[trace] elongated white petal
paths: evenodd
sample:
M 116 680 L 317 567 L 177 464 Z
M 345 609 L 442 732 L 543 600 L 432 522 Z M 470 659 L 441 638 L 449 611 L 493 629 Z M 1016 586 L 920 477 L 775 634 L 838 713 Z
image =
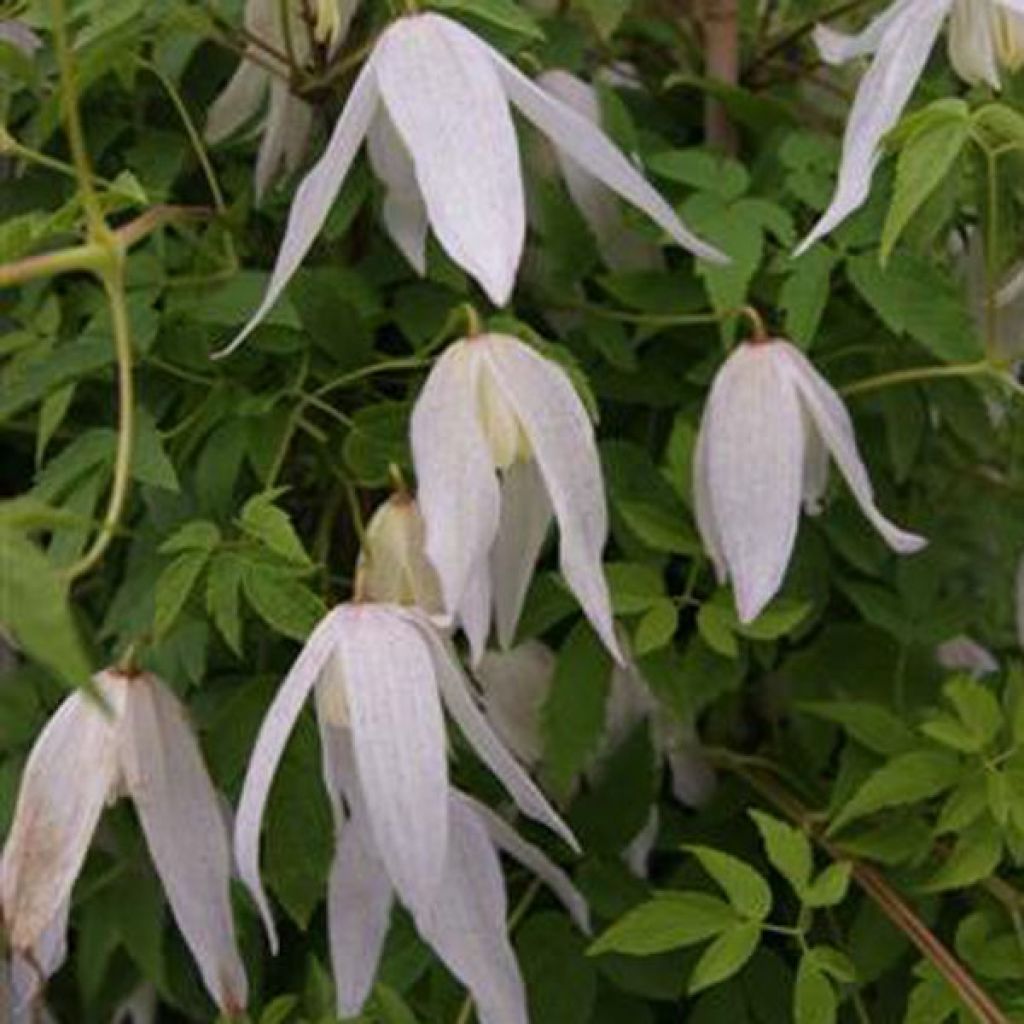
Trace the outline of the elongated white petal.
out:
M 275 304 L 311 247 L 328 214 L 361 145 L 377 108 L 378 96 L 375 77 L 374 60 L 372 56 L 358 76 L 324 154 L 300 185 L 293 200 L 285 232 L 266 293 L 260 305 L 241 332 L 219 355 L 224 356 L 238 348 Z
M 693 510 L 698 530 L 704 547 L 711 560 L 719 584 L 723 584 L 729 579 L 729 571 L 715 517 L 712 510 L 707 471 L 707 437 L 710 403 L 706 403 L 702 415 L 694 450 L 692 469 L 692 484 Z
M 23 1021 L 27 1024 L 33 1024 L 31 1017 L 32 1005 L 47 982 L 61 967 L 67 957 L 67 934 L 70 909 L 70 897 L 62 902 L 55 917 L 47 926 L 29 953 L 25 955 L 14 953 L 10 959 L 10 994 L 12 1005 L 12 1024 Z M 0 1000 L 0 1021 L 5 1020 L 2 1013 L 3 1006 Z M 0 963 L 0 975 L 6 971 Z
M 384 866 L 373 847 L 373 843 L 362 817 L 352 816 L 342 831 L 330 873 L 328 903 L 328 922 L 332 971 L 336 988 L 338 1015 L 343 1018 L 356 1017 L 360 1012 L 371 991 L 390 920 L 392 901 L 392 887 Z
M 157 993 L 155 988 L 150 982 L 144 982 L 136 988 L 134 992 L 120 1003 L 115 1012 L 110 1024 L 154 1024 L 157 1018 Z
M 541 849 L 525 840 L 503 819 L 487 806 L 469 797 L 459 796 L 483 823 L 493 843 L 528 869 L 547 885 L 562 903 L 580 930 L 590 934 L 590 918 L 587 903 L 566 872 L 553 862 Z
M 484 654 L 491 627 L 493 598 L 492 593 L 492 574 L 489 560 L 485 556 L 471 571 L 463 597 L 458 610 L 458 619 L 470 645 L 471 661 L 473 665 L 477 665 Z
M 416 272 L 422 276 L 426 271 L 426 242 L 428 227 L 428 215 L 419 189 L 413 164 L 386 111 L 382 110 L 373 121 L 367 138 L 367 151 L 374 171 L 387 189 L 382 211 L 385 226 L 396 246 Z
M 817 26 L 814 32 L 814 39 L 823 60 L 831 64 L 842 64 L 859 57 L 869 56 L 879 48 L 883 38 L 893 23 L 903 16 L 909 9 L 922 6 L 922 0 L 897 0 L 871 21 L 863 31 L 855 35 L 848 35 L 832 29 L 824 25 Z
M 412 160 L 431 225 L 439 241 L 455 262 L 471 274 L 498 306 L 506 303 L 511 293 L 525 238 L 525 202 L 517 142 L 508 104 L 484 44 L 442 15 L 424 14 L 397 20 L 382 38 L 375 56 L 381 98 Z
M 263 918 L 272 951 L 276 952 L 278 947 L 277 934 L 269 904 L 261 881 L 259 867 L 259 843 L 262 818 L 274 776 L 289 737 L 306 701 L 334 646 L 340 609 L 335 609 L 318 624 L 278 691 L 261 726 L 250 760 L 243 785 L 235 823 L 234 842 L 240 877 L 254 898 Z
M 633 874 L 640 878 L 647 878 L 649 873 L 649 860 L 657 839 L 660 827 L 660 817 L 658 808 L 655 804 L 651 809 L 646 822 L 642 828 L 633 838 L 621 854 L 623 860 Z
M 947 671 L 961 671 L 969 673 L 976 678 L 999 671 L 999 663 L 992 653 L 966 635 L 960 635 L 941 644 L 936 650 L 936 661 Z
M 27 25 L 14 18 L 0 21 L 0 42 L 8 43 L 27 56 L 31 56 L 44 45 L 40 36 Z
M 254 190 L 257 204 L 261 203 L 270 184 L 279 171 L 283 162 L 285 146 L 289 125 L 289 120 L 293 113 L 288 82 L 274 79 L 270 84 L 270 104 L 254 173 Z
M 236 941 L 230 902 L 231 853 L 226 826 L 196 738 L 185 717 L 184 708 L 158 679 L 142 675 L 130 683 L 121 738 L 122 774 L 134 802 L 147 843 L 177 923 L 199 967 L 209 993 L 223 1013 L 239 1013 L 247 1004 L 247 982 Z
M 100 674 L 95 680 L 98 692 L 107 702 L 109 711 L 102 710 L 94 697 L 78 692 L 66 699 L 40 734 L 27 761 L 2 863 L 2 892 L 3 914 L 8 940 L 15 951 L 24 952 L 34 948 L 69 897 L 104 806 L 113 788 L 118 768 L 115 730 L 124 704 L 124 680 Z
M 454 974 L 471 992 L 480 1024 L 528 1024 L 525 990 L 507 932 L 504 880 L 496 852 L 486 829 L 475 813 L 459 800 L 451 801 L 451 831 L 449 855 L 442 887 L 433 905 L 415 915 L 418 930 Z
M 819 433 L 805 421 L 805 430 L 806 442 L 804 472 L 803 493 L 804 510 L 810 515 L 817 515 L 821 511 L 829 480 L 830 454 Z
M 927 544 L 926 539 L 902 530 L 882 515 L 875 504 L 872 485 L 858 450 L 852 422 L 842 400 L 799 350 L 785 342 L 776 342 L 781 357 L 780 365 L 784 367 L 822 439 L 832 455 L 866 517 L 893 550 L 906 554 L 917 552 Z
M 685 806 L 698 809 L 708 803 L 715 791 L 717 784 L 717 779 L 714 769 L 696 746 L 681 742 L 668 755 L 672 792 L 676 799 Z
M 338 639 L 349 710 L 355 759 L 375 844 L 402 899 L 411 908 L 423 907 L 434 899 L 443 873 L 448 830 L 448 783 L 444 724 L 433 659 L 420 631 L 401 614 L 398 606 L 355 605 L 346 608 Z
M 903 8 L 887 27 L 870 68 L 861 81 L 847 124 L 836 192 L 827 210 L 795 252 L 797 256 L 830 232 L 866 201 L 875 169 L 881 154 L 881 143 L 887 132 L 896 124 L 921 74 L 953 0 L 920 0 Z
M 538 764 L 543 753 L 543 743 L 540 731 L 541 709 L 549 693 L 557 661 L 551 650 L 539 641 L 529 641 L 507 651 L 487 652 L 473 672 L 480 683 L 486 717 L 504 744 L 530 769 Z
M 805 431 L 800 403 L 791 379 L 781 368 L 777 342 L 741 345 L 720 370 L 712 386 L 704 426 L 709 509 L 734 588 L 739 617 L 745 622 L 752 621 L 776 593 L 783 579 L 795 541 L 799 519 L 805 452 Z
M 952 4 L 948 34 L 950 60 L 958 75 L 966 81 L 973 84 L 984 82 L 997 91 L 1001 87 L 996 46 L 995 25 L 996 15 L 993 3 L 980 4 L 971 0 L 961 1 Z
M 557 148 L 613 191 L 645 213 L 681 246 L 700 258 L 716 263 L 725 263 L 729 260 L 716 248 L 704 242 L 687 229 L 673 209 L 600 129 L 574 110 L 550 96 L 520 72 L 506 59 L 495 51 L 490 52 L 509 99 Z
M 430 646 L 445 706 L 478 756 L 500 780 L 522 813 L 544 824 L 561 837 L 573 850 L 580 850 L 575 837 L 535 784 L 498 738 L 477 706 L 470 682 L 463 673 L 453 653 L 426 618 L 407 609 L 404 614 L 418 627 Z
M 258 113 L 268 88 L 268 72 L 254 63 L 245 60 L 210 107 L 204 130 L 204 138 L 210 145 L 217 145 L 233 134 Z
M 499 488 L 489 447 L 477 412 L 480 362 L 471 352 L 472 340 L 450 346 L 434 366 L 413 409 L 410 428 L 411 443 L 418 484 L 418 499 L 425 526 L 425 550 L 440 577 L 446 610 L 452 614 L 460 608 L 471 570 L 488 556 L 498 528 L 500 503 Z
M 560 527 L 560 569 L 593 626 L 613 656 L 622 659 L 614 631 L 609 594 L 601 562 L 608 531 L 607 514 L 601 469 L 591 420 L 565 371 L 515 338 L 491 334 L 479 340 L 493 380 L 517 414 L 528 439 Z
M 552 508 L 543 479 L 534 460 L 513 462 L 503 474 L 501 490 L 501 510 L 498 530 L 491 556 L 491 573 L 494 591 L 494 608 L 498 640 L 506 651 L 514 642 L 519 619 L 533 573 L 551 522 Z

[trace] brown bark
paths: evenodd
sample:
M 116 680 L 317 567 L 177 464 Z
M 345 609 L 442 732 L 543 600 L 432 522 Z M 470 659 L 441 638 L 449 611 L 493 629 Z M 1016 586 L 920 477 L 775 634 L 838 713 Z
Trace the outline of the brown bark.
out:
M 706 77 L 730 86 L 737 86 L 739 79 L 739 0 L 698 0 L 697 11 L 703 34 Z M 738 136 L 724 105 L 719 100 L 709 97 L 706 101 L 705 120 L 707 145 L 732 156 L 737 152 Z

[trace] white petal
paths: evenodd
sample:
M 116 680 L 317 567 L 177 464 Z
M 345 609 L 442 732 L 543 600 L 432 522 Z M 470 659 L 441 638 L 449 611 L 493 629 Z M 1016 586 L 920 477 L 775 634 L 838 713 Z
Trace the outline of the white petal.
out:
M 412 411 L 410 430 L 411 442 L 418 486 L 418 499 L 426 530 L 425 549 L 440 578 L 446 609 L 452 614 L 460 607 L 473 567 L 488 556 L 498 528 L 500 503 L 498 479 L 477 411 L 480 362 L 472 353 L 473 340 L 450 345 L 435 364 Z
M 787 371 L 823 441 L 830 451 L 864 514 L 890 547 L 898 552 L 907 554 L 919 551 L 928 543 L 925 539 L 900 529 L 882 515 L 875 504 L 872 485 L 858 450 L 852 422 L 844 404 L 838 395 L 799 350 L 785 342 L 777 342 L 778 350 L 784 357 L 780 363 Z
M 653 714 L 656 709 L 656 704 L 645 680 L 631 660 L 624 666 L 613 666 L 605 711 L 605 719 L 602 739 L 601 754 L 608 755 L 622 745 L 639 725 Z
M 548 95 L 496 51 L 491 54 L 510 100 L 556 147 L 623 198 L 644 212 L 680 245 L 700 258 L 716 263 L 729 262 L 723 253 L 701 240 L 686 228 L 673 209 L 600 129 L 569 107 Z
M 0 41 L 8 43 L 27 56 L 31 56 L 44 45 L 39 35 L 28 26 L 15 19 L 6 19 L 0 22 Z
M 999 671 L 999 664 L 992 653 L 964 634 L 944 642 L 936 650 L 936 661 L 947 671 L 965 671 L 977 678 Z
M 777 354 L 779 341 L 739 346 L 717 375 L 709 397 L 705 423 L 709 509 L 734 588 L 739 617 L 745 622 L 752 621 L 779 589 L 795 542 L 799 519 L 805 451 L 805 432 L 798 395 Z
M 381 110 L 370 127 L 367 142 L 368 155 L 375 173 L 387 189 L 382 211 L 384 223 L 395 245 L 419 275 L 426 274 L 426 242 L 428 226 L 427 212 L 416 179 L 414 166 L 386 111 Z
M 897 0 L 884 11 L 875 17 L 861 33 L 850 35 L 836 31 L 824 25 L 816 26 L 814 33 L 814 39 L 823 60 L 831 64 L 842 64 L 856 58 L 870 55 L 878 49 L 884 36 L 892 24 L 909 9 L 921 6 L 921 0 Z
M 31 1007 L 48 980 L 59 970 L 67 957 L 67 935 L 70 906 L 70 897 L 62 902 L 57 914 L 45 929 L 27 957 L 14 953 L 10 959 L 10 980 L 11 998 L 14 1009 L 24 1011 L 14 1014 L 14 1021 L 24 1020 L 31 1024 Z M 0 973 L 4 972 L 4 966 L 0 963 Z M 5 1020 L 1 1011 L 0 1020 Z M 0 1011 L 4 1008 L 0 1002 Z
M 390 921 L 392 901 L 392 887 L 384 866 L 373 847 L 373 843 L 362 817 L 353 816 L 342 831 L 331 869 L 327 909 L 332 971 L 336 987 L 338 1015 L 345 1018 L 358 1016 L 371 991 Z
M 413 162 L 417 179 L 434 233 L 451 258 L 473 276 L 497 305 L 504 305 L 511 294 L 525 238 L 525 203 L 517 142 L 508 105 L 485 44 L 441 15 L 425 14 L 400 19 L 382 36 L 376 55 L 380 96 Z
M 540 731 L 541 709 L 549 693 L 557 661 L 551 650 L 539 641 L 529 641 L 508 651 L 486 653 L 475 670 L 475 676 L 480 681 L 486 717 L 502 741 L 523 763 L 532 768 L 538 764 L 543 754 L 543 743 Z
M 102 674 L 94 682 L 110 710 L 104 712 L 94 698 L 79 691 L 65 700 L 37 739 L 24 770 L 14 816 L 3 855 L 2 870 L 3 915 L 10 945 L 18 952 L 33 949 L 67 900 L 84 859 L 102 811 L 114 785 L 117 772 L 117 748 L 115 732 L 124 701 L 124 680 Z
M 115 1012 L 110 1024 L 155 1024 L 157 1011 L 157 993 L 155 988 L 150 982 L 144 982 L 137 987 L 133 993 L 119 1004 Z
M 415 915 L 418 930 L 454 974 L 472 992 L 479 1024 L 528 1024 L 525 990 L 507 933 L 505 888 L 497 853 L 483 824 L 467 806 L 454 798 L 451 803 L 451 825 L 450 850 L 442 887 L 433 906 Z
M 130 683 L 122 732 L 122 765 L 125 782 L 134 802 L 148 846 L 177 923 L 200 969 L 206 986 L 217 1006 L 228 1015 L 238 1014 L 247 1004 L 247 982 L 236 941 L 229 896 L 232 855 L 219 801 L 208 774 L 197 741 L 179 701 L 153 676 L 140 676 Z
M 836 192 L 828 209 L 794 253 L 798 256 L 831 231 L 867 200 L 874 171 L 880 157 L 882 139 L 897 122 L 922 72 L 953 0 L 918 0 L 905 8 L 887 27 L 871 66 L 860 83 L 844 134 L 843 153 Z
M 607 511 L 602 476 L 592 423 L 566 372 L 515 338 L 492 334 L 477 340 L 489 365 L 492 379 L 519 417 L 535 457 L 560 529 L 560 569 L 595 629 L 613 656 L 621 661 L 621 654 L 614 632 L 609 593 L 602 566 L 602 555 L 608 534 Z
M 494 609 L 499 643 L 506 651 L 514 642 L 520 616 L 532 576 L 551 521 L 552 508 L 543 479 L 534 460 L 516 461 L 503 472 L 501 491 L 501 511 L 497 535 L 491 554 L 491 576 L 494 588 Z
M 693 474 L 692 481 L 693 510 L 698 530 L 704 547 L 713 564 L 718 582 L 723 585 L 728 581 L 729 573 L 715 518 L 712 511 L 707 474 L 707 437 L 710 403 L 706 403 L 702 415 L 694 450 L 692 469 Z
M 457 617 L 470 645 L 472 665 L 478 665 L 484 654 L 491 626 L 493 600 L 492 595 L 492 574 L 488 558 L 483 558 L 471 572 L 458 611 Z
M 261 881 L 259 867 L 259 840 L 263 814 L 275 773 L 289 737 L 309 695 L 334 646 L 340 608 L 332 611 L 318 624 L 278 691 L 263 721 L 252 752 L 241 794 L 235 824 L 234 842 L 240 877 L 257 903 L 266 927 L 272 951 L 276 952 L 278 947 L 277 934 L 269 904 Z
M 655 804 L 651 809 L 646 822 L 641 830 L 634 837 L 622 853 L 622 858 L 633 874 L 639 878 L 646 879 L 649 873 L 649 860 L 657 839 L 660 827 L 660 817 L 658 808 Z
M 589 910 L 585 899 L 565 871 L 559 867 L 539 848 L 523 839 L 514 828 L 487 806 L 467 796 L 459 795 L 460 799 L 470 808 L 483 823 L 493 843 L 528 869 L 548 886 L 564 906 L 580 930 L 589 935 L 590 929 Z
M 423 907 L 435 897 L 443 871 L 447 839 L 448 783 L 444 724 L 433 659 L 420 631 L 400 613 L 398 606 L 353 605 L 346 608 L 338 639 L 349 710 L 355 759 L 375 844 L 402 899 L 411 908 Z
M 475 752 L 500 780 L 523 814 L 544 824 L 561 837 L 569 846 L 578 851 L 579 846 L 571 832 L 538 788 L 498 738 L 477 706 L 471 686 L 451 650 L 442 640 L 428 620 L 411 610 L 405 610 L 406 616 L 415 623 L 429 643 L 445 705 Z
M 971 84 L 985 83 L 997 91 L 1001 87 L 996 48 L 995 25 L 996 12 L 992 3 L 980 4 L 973 0 L 961 0 L 953 3 L 948 33 L 950 61 L 959 76 Z
M 564 151 L 555 149 L 559 164 L 569 194 L 595 238 L 603 260 L 612 270 L 664 269 L 658 248 L 629 228 L 624 219 L 615 194 L 598 178 Z M 600 128 L 601 115 L 598 97 L 593 87 L 567 72 L 555 69 L 541 74 L 536 84 Z
M 803 482 L 803 500 L 805 512 L 810 515 L 818 515 L 821 511 L 829 480 L 830 454 L 819 433 L 805 421 L 806 443 Z
M 668 755 L 672 793 L 679 802 L 687 807 L 698 809 L 706 805 L 713 796 L 717 786 L 717 778 L 713 767 L 701 753 L 697 745 L 681 742 Z
M 261 304 L 238 336 L 219 355 L 224 356 L 238 348 L 275 304 L 311 247 L 327 217 L 366 134 L 377 106 L 378 95 L 375 78 L 374 60 L 371 56 L 357 78 L 323 156 L 298 187 L 290 209 L 288 221 L 268 287 Z
M 209 110 L 203 136 L 209 145 L 216 145 L 234 133 L 259 112 L 268 86 L 268 72 L 252 62 L 245 59 L 221 93 L 214 101 Z
M 254 189 L 256 204 L 261 203 L 271 182 L 281 169 L 291 107 L 289 85 L 285 82 L 274 79 L 270 85 L 270 103 L 254 173 Z

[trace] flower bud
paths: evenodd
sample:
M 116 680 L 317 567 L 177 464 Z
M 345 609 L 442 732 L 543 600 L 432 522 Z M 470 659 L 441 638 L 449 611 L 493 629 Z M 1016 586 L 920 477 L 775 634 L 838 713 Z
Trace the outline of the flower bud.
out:
M 1000 64 L 1009 71 L 1015 72 L 1024 66 L 1024 15 L 1006 10 L 1000 10 L 995 13 L 996 21 L 994 31 L 997 54 Z

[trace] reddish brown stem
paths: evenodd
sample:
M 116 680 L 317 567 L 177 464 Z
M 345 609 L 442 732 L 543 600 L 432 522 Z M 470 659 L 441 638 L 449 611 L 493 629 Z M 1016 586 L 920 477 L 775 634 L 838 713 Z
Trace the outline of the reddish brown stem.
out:
M 700 0 L 698 11 L 703 32 L 706 76 L 710 79 L 734 87 L 738 84 L 740 68 L 739 25 L 738 0 Z M 735 129 L 721 100 L 709 97 L 706 101 L 705 120 L 706 136 L 709 146 L 729 155 L 736 154 L 738 141 Z

